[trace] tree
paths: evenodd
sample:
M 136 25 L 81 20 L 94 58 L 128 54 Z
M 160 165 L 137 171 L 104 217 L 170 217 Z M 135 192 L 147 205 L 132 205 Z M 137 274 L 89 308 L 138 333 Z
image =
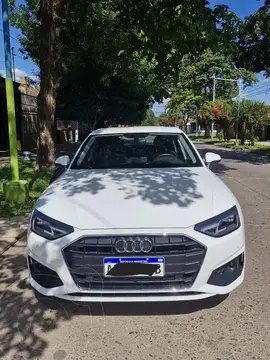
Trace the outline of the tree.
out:
M 164 114 L 160 116 L 158 122 L 159 120 L 159 125 L 161 126 L 165 126 L 174 127 L 179 125 L 176 121 L 176 120 L 168 116 L 168 114 L 164 113 Z
M 187 123 L 192 117 L 193 119 L 197 117 L 197 112 L 199 105 L 201 101 L 201 95 L 195 95 L 192 89 L 185 89 L 180 85 L 179 87 L 173 90 L 169 101 L 167 105 L 168 114 L 170 118 L 174 119 L 176 123 L 184 125 L 185 130 L 187 130 Z
M 207 102 L 212 101 L 213 97 L 213 75 L 217 78 L 227 78 L 234 79 L 243 78 L 245 87 L 257 81 L 255 74 L 245 69 L 236 67 L 233 58 L 233 53 L 229 54 L 221 52 L 214 53 L 211 49 L 206 49 L 196 60 L 192 57 L 186 55 L 182 60 L 178 81 L 174 86 L 172 92 L 171 99 L 168 104 L 169 112 L 172 116 L 177 116 L 182 118 L 185 124 L 188 121 L 191 113 L 195 117 L 199 109 Z M 217 100 L 230 101 L 238 92 L 238 88 L 236 82 L 226 81 L 216 81 L 215 96 Z M 210 133 L 210 126 L 211 122 L 208 118 L 204 117 L 205 134 L 206 138 Z
M 132 47 L 132 51 L 136 50 L 144 54 L 149 62 L 153 62 L 155 65 L 156 72 L 162 82 L 167 79 L 167 75 L 170 74 L 172 78 L 177 79 L 182 57 L 187 54 L 191 55 L 195 58 L 203 52 L 206 48 L 211 47 L 215 48 L 220 47 L 228 49 L 233 45 L 237 35 L 237 28 L 239 20 L 235 14 L 225 5 L 210 7 L 208 0 L 187 0 L 183 1 L 175 0 L 153 0 L 149 1 L 141 0 L 110 0 L 110 6 L 117 15 L 117 20 L 116 24 L 121 24 Z
M 62 46 L 60 40 L 61 18 L 65 1 L 63 0 L 42 0 L 40 8 L 40 39 L 42 46 L 40 46 L 40 57 L 39 61 L 40 69 L 40 91 L 38 97 L 38 122 L 37 126 L 38 134 L 38 149 L 37 166 L 40 168 L 44 166 L 54 167 L 55 158 L 55 147 L 56 125 L 54 116 L 55 114 L 57 95 L 60 83 L 61 69 L 61 52 Z
M 20 39 L 24 56 L 30 56 L 40 66 L 41 87 L 39 101 L 39 125 L 38 162 L 39 166 L 53 166 L 54 158 L 54 138 L 56 101 L 60 85 L 67 73 L 77 73 L 76 66 L 85 65 L 92 59 L 91 64 L 95 64 L 97 71 L 101 68 L 107 71 L 96 81 L 104 85 L 101 92 L 92 97 L 92 105 L 87 104 L 87 97 L 74 96 L 76 91 L 82 91 L 85 95 L 84 86 L 75 84 L 71 98 L 68 90 L 69 100 L 75 101 L 74 106 L 78 105 L 87 119 L 94 109 L 91 119 L 96 119 L 101 113 L 104 120 L 108 114 L 110 123 L 123 117 L 113 109 L 113 84 L 123 84 L 119 100 L 123 98 L 123 90 L 128 88 L 124 76 L 130 81 L 136 91 L 132 93 L 130 99 L 126 98 L 121 102 L 123 110 L 131 107 L 139 114 L 138 121 L 154 99 L 160 100 L 167 92 L 173 79 L 177 79 L 182 57 L 187 54 L 197 58 L 206 47 L 232 43 L 236 35 L 235 26 L 238 18 L 225 6 L 211 8 L 208 1 L 196 0 L 184 0 L 180 5 L 178 0 L 169 1 L 165 0 L 138 1 L 130 0 L 79 0 L 75 1 L 53 0 L 26 0 L 25 4 L 15 5 L 15 0 L 11 0 L 12 24 L 21 29 L 23 35 Z M 108 102 L 107 110 L 101 109 L 102 101 Z M 62 111 L 66 100 L 62 98 L 59 105 Z M 133 95 L 138 93 L 142 94 L 138 103 Z M 134 74 L 136 81 L 131 80 Z M 103 91 L 107 85 L 105 95 Z M 144 99 L 148 93 L 148 100 Z
M 14 0 L 10 3 L 13 16 L 11 19 L 14 25 L 21 28 L 24 33 L 30 36 L 21 39 L 23 47 L 27 54 L 31 55 L 40 67 L 40 91 L 38 97 L 38 121 L 37 125 L 38 135 L 38 140 L 37 144 L 38 148 L 37 165 L 38 168 L 45 166 L 53 167 L 55 159 L 55 143 L 56 131 L 55 114 L 57 94 L 60 83 L 62 61 L 61 63 L 62 48 L 61 39 L 62 20 L 65 6 L 68 3 L 63 0 L 50 0 L 34 1 L 28 0 L 26 5 L 20 5 L 16 9 Z M 32 8 L 32 12 L 28 11 Z M 19 14 L 18 18 L 15 17 Z
M 225 141 L 228 141 L 230 138 L 230 129 L 233 124 L 233 119 L 230 112 L 231 108 L 230 107 L 230 103 L 229 103 L 225 101 L 209 101 L 204 104 L 200 110 L 201 115 L 201 119 L 204 125 L 213 123 L 214 122 L 216 123 L 218 128 L 223 132 Z
M 247 100 L 243 100 L 240 107 L 239 112 L 239 122 L 242 127 L 241 136 L 241 141 L 243 145 L 248 134 L 247 129 L 250 134 L 250 142 L 253 146 L 255 142 L 255 133 L 259 128 L 262 124 L 269 123 L 269 106 L 268 106 L 262 102 L 256 101 Z M 236 117 L 236 105 L 235 103 L 233 112 Z
M 213 97 L 213 75 L 217 78 L 222 78 L 237 79 L 242 78 L 245 86 L 249 86 L 257 81 L 255 74 L 243 68 L 237 68 L 233 58 L 233 54 L 226 54 L 222 52 L 214 52 L 210 49 L 207 49 L 196 59 L 186 56 L 183 58 L 177 83 L 175 85 L 175 92 L 182 94 L 184 90 L 189 90 L 193 92 L 193 96 L 200 97 L 202 102 L 207 101 L 211 101 Z M 228 81 L 216 81 L 216 86 L 215 91 L 216 99 L 230 100 L 230 99 L 238 94 L 238 88 L 236 83 Z M 189 97 L 191 92 L 186 92 Z
M 142 123 L 141 125 L 146 126 L 154 126 L 158 125 L 158 120 L 155 115 L 153 111 L 150 109 L 149 109 L 146 111 L 145 118 Z
M 266 0 L 264 6 L 261 7 L 251 15 L 247 17 L 243 23 L 240 27 L 239 34 L 239 43 L 238 41 L 239 48 L 236 54 L 237 63 L 245 67 L 250 69 L 255 72 L 265 71 L 266 75 L 270 77 L 270 51 L 269 53 L 270 45 L 270 0 Z
M 124 79 L 118 76 L 110 77 L 110 82 L 104 84 L 101 80 L 107 69 L 103 67 L 98 67 L 89 61 L 90 68 L 82 67 L 77 66 L 76 71 L 64 73 L 59 93 L 56 117 L 62 119 L 71 119 L 88 124 L 90 130 L 100 127 L 124 124 L 136 125 L 141 123 L 149 106 L 149 98 L 151 94 L 147 89 L 142 89 L 134 75 L 133 82 L 130 78 Z

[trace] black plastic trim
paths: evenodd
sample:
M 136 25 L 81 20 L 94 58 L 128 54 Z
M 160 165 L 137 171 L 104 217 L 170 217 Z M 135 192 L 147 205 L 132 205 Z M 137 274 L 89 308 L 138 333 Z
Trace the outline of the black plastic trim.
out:
M 223 287 L 227 286 L 233 282 L 239 277 L 241 276 L 244 266 L 244 252 L 237 257 L 229 262 L 214 270 L 211 275 L 207 283 L 210 285 L 219 286 Z M 233 262 L 236 264 L 233 268 L 228 265 L 232 263 Z
M 202 292 L 184 292 L 178 291 L 180 292 L 174 291 L 176 292 L 165 292 L 137 293 L 71 293 L 67 294 L 68 296 L 89 297 L 94 297 L 98 296 L 102 298 L 103 297 L 133 297 L 162 296 L 191 296 L 203 294 Z
M 53 288 L 58 287 L 63 285 L 63 283 L 57 273 L 49 268 L 43 265 L 34 259 L 29 256 L 28 257 L 28 262 L 31 275 L 34 280 L 40 285 L 45 288 Z

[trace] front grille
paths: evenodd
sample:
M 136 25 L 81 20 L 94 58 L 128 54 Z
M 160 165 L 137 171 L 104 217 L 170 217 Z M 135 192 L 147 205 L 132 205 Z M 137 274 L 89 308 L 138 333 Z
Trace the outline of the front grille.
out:
M 189 237 L 180 235 L 181 236 L 147 236 L 153 243 L 153 247 L 150 253 L 146 254 L 140 253 L 120 254 L 115 251 L 114 244 L 121 237 L 84 237 L 71 244 L 63 250 L 63 255 L 72 276 L 76 284 L 82 289 L 95 290 L 134 290 L 142 291 L 145 290 L 166 290 L 186 288 L 192 286 L 196 278 L 202 264 L 206 251 L 205 247 Z M 154 256 L 158 256 L 165 257 L 165 277 L 104 277 L 103 272 L 103 258 L 113 256 L 119 257 Z

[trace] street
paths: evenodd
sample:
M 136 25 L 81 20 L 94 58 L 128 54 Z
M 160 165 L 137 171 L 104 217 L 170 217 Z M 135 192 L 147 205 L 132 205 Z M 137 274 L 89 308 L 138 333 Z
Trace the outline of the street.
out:
M 245 217 L 247 246 L 246 261 L 246 275 L 244 284 L 229 296 L 208 299 L 192 303 L 109 304 L 79 305 L 53 299 L 37 301 L 34 297 L 33 291 L 27 282 L 25 247 L 25 239 L 19 241 L 2 255 L 0 271 L 1 282 L 0 287 L 0 359 L 7 360 L 37 359 L 42 360 L 124 359 L 201 360 L 253 359 L 260 360 L 270 359 L 270 241 L 270 167 L 269 158 L 249 153 L 223 149 L 208 145 L 196 145 L 202 154 L 208 151 L 218 152 L 222 157 L 222 162 L 212 167 L 213 171 L 223 180 L 236 196 L 240 203 Z

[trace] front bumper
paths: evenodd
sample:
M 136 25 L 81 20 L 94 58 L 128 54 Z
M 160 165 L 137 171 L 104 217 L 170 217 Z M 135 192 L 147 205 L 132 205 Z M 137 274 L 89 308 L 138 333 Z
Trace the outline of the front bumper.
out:
M 76 229 L 75 232 L 55 241 L 49 241 L 41 237 L 30 231 L 28 235 L 28 256 L 49 269 L 60 281 L 56 281 L 53 287 L 44 286 L 44 283 L 30 273 L 30 283 L 36 290 L 45 296 L 53 296 L 73 301 L 96 302 L 140 302 L 163 301 L 196 300 L 218 295 L 228 294 L 241 284 L 244 278 L 244 268 L 245 238 L 243 225 L 239 229 L 228 235 L 218 239 L 209 237 L 197 232 L 192 228 L 185 229 L 184 235 L 194 240 L 205 247 L 206 250 L 203 261 L 194 281 L 191 286 L 178 288 L 168 285 L 166 289 L 157 287 L 140 289 L 137 287 L 133 289 L 129 288 L 112 289 L 105 287 L 102 289 L 85 289 L 81 287 L 75 282 L 70 270 L 68 267 L 63 255 L 63 249 L 78 239 L 85 236 L 89 236 L 89 231 L 84 231 Z M 152 229 L 140 231 L 133 229 L 132 230 L 103 231 L 101 235 L 99 231 L 91 231 L 91 236 L 111 236 L 136 234 L 137 235 L 156 235 L 157 231 Z M 223 275 L 224 265 L 229 263 L 235 259 L 238 267 L 238 274 L 231 276 L 228 272 Z M 183 234 L 183 230 L 176 231 L 175 229 L 171 230 L 166 229 L 159 234 L 165 234 L 168 236 L 177 234 Z M 104 256 L 100 256 L 101 263 Z

